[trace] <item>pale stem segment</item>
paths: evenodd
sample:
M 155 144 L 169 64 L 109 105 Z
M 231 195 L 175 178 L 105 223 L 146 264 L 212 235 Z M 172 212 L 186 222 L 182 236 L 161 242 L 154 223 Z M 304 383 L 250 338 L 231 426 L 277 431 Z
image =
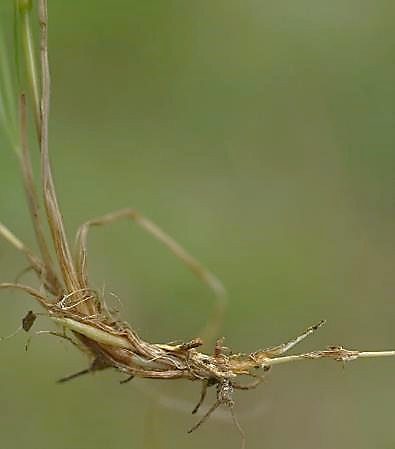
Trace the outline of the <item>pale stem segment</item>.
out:
M 283 354 L 287 352 L 307 337 L 314 333 L 318 329 L 323 326 L 326 322 L 325 320 L 321 320 L 321 321 L 314 325 L 306 329 L 303 333 L 283 344 L 269 348 L 263 350 L 262 352 L 269 356 L 276 356 Z
M 4 225 L 0 221 L 0 235 L 18 250 L 24 254 L 30 264 L 29 268 L 33 268 L 36 273 L 38 277 L 44 284 L 47 290 L 51 293 L 55 295 L 59 295 L 62 290 L 60 284 L 58 284 L 56 278 L 54 282 L 55 283 L 51 283 L 48 278 L 46 269 L 41 260 L 37 258 L 31 250 Z
M 342 347 L 334 347 L 326 350 L 316 351 L 294 355 L 273 358 L 269 358 L 262 363 L 262 366 L 268 367 L 285 364 L 296 361 L 322 359 L 326 358 L 335 360 L 337 361 L 346 362 L 362 358 L 390 357 L 395 356 L 395 351 L 366 351 L 348 350 Z
M 43 264 L 25 244 L 18 238 L 4 225 L 0 221 L 0 235 L 19 251 L 23 253 L 33 268 L 40 277 L 43 272 Z

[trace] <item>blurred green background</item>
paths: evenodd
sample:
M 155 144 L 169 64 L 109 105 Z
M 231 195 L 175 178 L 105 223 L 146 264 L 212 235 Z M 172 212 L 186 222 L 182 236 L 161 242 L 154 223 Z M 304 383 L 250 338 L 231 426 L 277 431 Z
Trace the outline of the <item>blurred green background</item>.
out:
M 363 350 L 394 349 L 395 150 L 394 107 L 395 2 L 383 1 L 312 1 L 202 0 L 69 2 L 49 0 L 52 79 L 51 153 L 58 192 L 70 237 L 82 221 L 130 205 L 157 222 L 222 279 L 230 294 L 230 303 L 222 333 L 231 349 L 247 352 L 282 342 L 324 317 L 329 323 L 296 350 L 305 351 L 338 344 Z M 198 383 L 138 380 L 119 386 L 120 375 L 110 370 L 57 386 L 55 379 L 85 367 L 86 359 L 68 344 L 43 336 L 35 337 L 28 352 L 24 352 L 25 333 L 1 343 L 0 384 L 0 447 L 37 449 L 240 448 L 239 436 L 226 410 L 218 411 L 201 429 L 190 435 L 185 432 L 197 421 L 190 414 L 201 392 Z M 301 363 L 272 369 L 265 384 L 253 392 L 236 393 L 238 417 L 247 434 L 247 449 L 395 448 L 393 417 L 395 359 L 358 360 L 344 367 L 329 361 Z M 164 342 L 195 337 L 212 308 L 212 294 L 156 242 L 126 221 L 91 233 L 89 264 L 94 287 L 117 294 L 122 302 L 122 314 L 147 340 Z M 0 153 L 1 175 L 0 204 L 2 221 L 31 247 L 34 243 L 15 156 L 3 141 Z M 27 296 L 3 291 L 0 335 L 12 333 L 28 309 L 40 310 Z M 0 240 L 1 281 L 12 281 L 26 265 L 22 256 Z M 12 23 L 11 1 L 1 5 L 2 27 Z M 48 322 L 42 317 L 32 330 L 47 329 Z

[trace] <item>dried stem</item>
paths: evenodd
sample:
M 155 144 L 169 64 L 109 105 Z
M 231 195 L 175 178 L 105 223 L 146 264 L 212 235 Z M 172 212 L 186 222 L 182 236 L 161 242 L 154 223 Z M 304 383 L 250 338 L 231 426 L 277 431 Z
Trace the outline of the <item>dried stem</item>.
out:
M 37 258 L 31 250 L 20 240 L 4 225 L 0 222 L 0 235 L 12 245 L 19 251 L 23 253 L 32 267 L 36 272 L 41 279 L 45 271 L 41 261 Z
M 47 0 L 39 0 L 40 41 L 41 84 L 41 125 L 40 134 L 41 138 L 40 142 L 41 160 L 42 184 L 44 199 L 48 221 L 59 262 L 64 281 L 68 291 L 74 291 L 80 288 L 68 243 L 61 213 L 59 207 L 49 160 L 48 145 L 49 112 L 50 104 L 50 76 L 48 54 L 48 27 L 47 4 Z
M 209 341 L 217 335 L 223 320 L 224 314 L 227 304 L 227 296 L 226 291 L 222 284 L 210 271 L 205 268 L 181 246 L 176 241 L 150 220 L 138 212 L 132 209 L 123 209 L 89 221 L 81 225 L 77 233 L 76 240 L 77 253 L 76 256 L 76 264 L 79 282 L 82 288 L 87 289 L 89 284 L 88 280 L 87 261 L 87 241 L 90 228 L 107 225 L 122 219 L 130 219 L 141 228 L 160 242 L 183 263 L 187 266 L 190 271 L 194 274 L 214 292 L 217 300 L 213 313 L 204 329 L 200 332 L 205 341 Z
M 25 193 L 27 200 L 37 241 L 43 261 L 43 264 L 46 271 L 46 275 L 45 278 L 50 286 L 52 291 L 56 291 L 57 293 L 61 293 L 62 289 L 53 270 L 53 264 L 46 242 L 43 227 L 41 223 L 39 211 L 39 202 L 34 180 L 29 148 L 28 139 L 26 105 L 25 94 L 20 94 L 20 126 L 22 150 L 21 168 L 23 173 L 23 177 Z

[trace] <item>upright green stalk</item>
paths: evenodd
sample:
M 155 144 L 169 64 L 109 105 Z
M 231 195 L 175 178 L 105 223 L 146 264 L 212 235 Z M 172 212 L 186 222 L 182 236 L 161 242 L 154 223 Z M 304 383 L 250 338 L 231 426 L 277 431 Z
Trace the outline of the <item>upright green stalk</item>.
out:
M 26 75 L 33 103 L 34 115 L 35 122 L 38 138 L 40 141 L 41 129 L 40 97 L 40 85 L 39 76 L 36 63 L 36 58 L 34 50 L 34 45 L 31 24 L 31 20 L 32 0 L 17 0 L 17 9 L 19 13 L 21 30 L 20 34 L 26 69 Z
M 8 138 L 14 151 L 15 151 L 19 157 L 21 153 L 17 120 L 17 116 L 14 85 L 12 81 L 11 70 L 9 62 L 9 57 L 10 57 L 5 40 L 5 38 L 2 34 L 0 37 L 0 124 L 4 129 L 4 133 Z

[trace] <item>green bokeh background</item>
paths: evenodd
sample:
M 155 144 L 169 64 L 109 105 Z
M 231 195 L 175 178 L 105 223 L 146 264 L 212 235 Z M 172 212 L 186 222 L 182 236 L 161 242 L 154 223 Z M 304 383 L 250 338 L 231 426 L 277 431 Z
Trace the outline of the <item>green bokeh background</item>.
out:
M 298 348 L 302 351 L 338 344 L 363 350 L 394 349 L 395 150 L 394 105 L 395 3 L 386 1 L 312 1 L 202 0 L 69 2 L 49 0 L 52 81 L 51 153 L 58 192 L 70 237 L 82 221 L 130 205 L 158 223 L 223 280 L 231 297 L 223 331 L 228 345 L 236 351 L 251 351 L 281 342 L 324 317 L 328 325 Z M 87 359 L 65 343 L 45 336 L 35 337 L 28 352 L 23 351 L 27 336 L 21 333 L 0 345 L 0 446 L 6 448 L 55 449 L 180 448 L 240 448 L 239 437 L 226 410 L 220 411 L 193 435 L 185 432 L 196 420 L 189 414 L 199 395 L 199 384 L 138 380 L 119 386 L 120 374 L 108 371 L 57 386 L 55 379 L 84 367 Z M 273 369 L 264 385 L 253 392 L 236 392 L 237 414 L 247 434 L 247 448 L 305 449 L 394 448 L 393 416 L 395 359 L 359 360 L 343 367 L 332 362 L 307 362 Z M 123 316 L 148 340 L 161 342 L 195 337 L 214 304 L 211 293 L 157 243 L 127 222 L 91 232 L 89 265 L 94 286 L 120 296 Z M 31 247 L 34 243 L 15 158 L 2 139 L 0 153 L 1 175 L 0 204 L 1 219 Z M 0 335 L 11 334 L 25 312 L 36 305 L 20 293 L 3 292 Z M 27 264 L 5 241 L 0 241 L 1 281 L 11 281 Z M 12 22 L 11 3 L 4 1 L 0 11 L 2 27 Z M 42 317 L 32 330 L 47 329 L 48 322 Z

